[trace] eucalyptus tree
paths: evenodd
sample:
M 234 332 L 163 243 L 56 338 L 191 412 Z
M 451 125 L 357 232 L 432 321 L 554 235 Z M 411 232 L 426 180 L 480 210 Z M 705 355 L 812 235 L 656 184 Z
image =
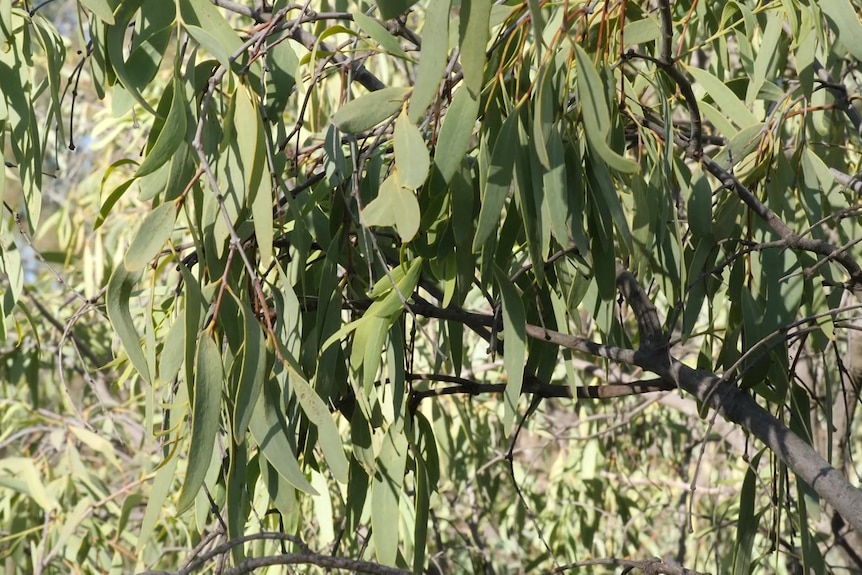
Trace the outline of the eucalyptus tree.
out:
M 630 569 L 651 573 L 843 572 L 861 568 L 862 494 L 855 454 L 862 348 L 855 333 L 862 283 L 858 246 L 860 113 L 857 104 L 862 27 L 851 1 L 612 2 L 345 0 L 302 4 L 192 0 L 81 0 L 64 7 L 0 1 L 0 129 L 4 133 L 5 193 L 3 328 L 11 335 L 4 352 L 0 479 L 5 488 L 0 536 L 7 565 L 37 572 L 149 569 L 243 573 L 268 566 L 304 564 L 376 573 Z

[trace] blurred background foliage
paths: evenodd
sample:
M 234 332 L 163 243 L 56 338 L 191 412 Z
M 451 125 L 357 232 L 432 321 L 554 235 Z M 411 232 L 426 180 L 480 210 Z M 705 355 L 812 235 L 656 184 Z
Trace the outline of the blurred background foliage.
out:
M 637 322 L 615 289 L 617 260 L 634 272 L 660 311 L 675 358 L 741 385 L 859 486 L 856 362 L 846 259 L 858 257 L 859 63 L 862 51 L 858 6 L 846 0 L 622 2 L 445 0 L 275 2 L 79 0 L 38 3 L 0 0 L 0 152 L 4 158 L 0 378 L 0 562 L 5 573 L 251 572 L 302 572 L 327 568 L 386 573 L 384 566 L 429 573 L 528 573 L 558 570 L 619 572 L 628 560 L 658 559 L 711 573 L 862 573 L 858 533 L 755 439 L 677 390 L 570 399 L 615 384 L 653 380 L 638 367 L 525 337 L 527 323 L 618 348 L 638 348 Z M 833 257 L 795 248 L 698 160 L 701 152 L 744 185 L 796 234 L 835 245 Z M 688 97 L 671 68 L 691 82 Z M 667 43 L 665 9 L 674 35 Z

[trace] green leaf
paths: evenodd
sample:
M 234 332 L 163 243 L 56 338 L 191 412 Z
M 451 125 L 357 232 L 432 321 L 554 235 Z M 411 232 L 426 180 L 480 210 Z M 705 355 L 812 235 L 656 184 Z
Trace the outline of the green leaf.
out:
M 213 452 L 220 421 L 220 407 L 224 378 L 221 355 L 218 347 L 207 329 L 199 333 L 195 369 L 194 392 L 191 398 L 192 415 L 191 424 L 191 437 L 188 455 L 188 465 L 185 478 L 177 504 L 177 512 L 182 513 L 192 505 L 203 483 L 213 458 Z
M 113 10 L 108 0 L 81 0 L 82 4 L 101 20 L 106 24 L 111 25 L 115 23 Z
M 144 380 L 148 382 L 152 381 L 140 341 L 140 337 L 134 326 L 130 311 L 130 302 L 131 294 L 139 275 L 131 273 L 123 265 L 119 265 L 114 271 L 108 283 L 106 294 L 106 308 L 108 316 L 132 364 Z
M 121 3 L 114 12 L 114 25 L 106 25 L 105 44 L 106 59 L 120 83 L 133 98 L 146 110 L 153 115 L 157 115 L 155 110 L 143 97 L 139 83 L 134 75 L 135 67 L 129 65 L 125 57 L 127 28 L 138 10 L 144 2 L 143 0 L 129 0 Z
M 389 176 L 380 186 L 378 196 L 363 208 L 361 215 L 364 226 L 394 226 L 397 230 L 402 242 L 410 242 L 418 232 L 421 216 L 418 202 L 413 191 L 400 185 L 395 177 Z
M 220 48 L 215 48 L 224 55 L 229 56 L 239 52 L 244 43 L 231 25 L 217 8 L 207 0 L 179 0 L 180 17 L 184 26 L 194 26 L 206 31 L 214 40 Z M 211 46 L 206 46 L 207 50 L 211 50 Z M 212 52 L 214 56 L 218 57 L 216 52 Z
M 289 371 L 290 375 L 290 385 L 301 406 L 303 411 L 310 421 L 318 428 L 318 442 L 331 472 L 336 481 L 344 484 L 348 483 L 348 474 L 349 464 L 344 452 L 341 437 L 332 415 L 323 400 L 309 384 L 296 370 L 291 368 Z
M 348 102 L 337 111 L 331 118 L 332 122 L 345 133 L 354 134 L 366 131 L 372 128 L 401 109 L 404 99 L 409 92 L 409 88 L 401 87 L 390 87 L 361 96 Z
M 473 96 L 478 98 L 482 88 L 484 73 L 487 46 L 490 36 L 489 20 L 491 12 L 492 0 L 462 0 L 460 15 L 460 57 L 465 85 Z
M 287 437 L 287 430 L 273 402 L 267 400 L 267 394 L 260 394 L 249 426 L 253 438 L 258 445 L 264 457 L 277 472 L 283 478 L 291 485 L 299 490 L 312 495 L 318 495 L 317 491 L 313 488 L 300 468 L 292 447 Z
M 170 457 L 158 471 L 149 492 L 149 497 L 142 521 L 136 547 L 137 554 L 140 556 L 154 532 L 156 524 L 160 521 L 165 502 L 170 494 L 179 457 L 175 455 Z
M 186 137 L 188 104 L 185 100 L 185 93 L 182 83 L 177 77 L 173 81 L 173 93 L 169 113 L 155 142 L 136 172 L 135 177 L 140 178 L 154 172 L 165 164 L 177 150 Z
M 849 0 L 821 0 L 817 4 L 832 25 L 833 29 L 837 28 L 838 39 L 856 60 L 862 60 L 862 25 L 859 20 L 856 9 Z
M 395 565 L 398 556 L 399 530 L 399 504 L 401 496 L 408 449 L 408 443 L 403 431 L 399 426 L 391 425 L 384 438 L 377 464 L 377 471 L 373 480 L 371 507 L 372 541 L 374 545 L 377 561 L 384 565 Z
M 408 113 L 411 121 L 417 124 L 437 95 L 447 62 L 449 22 L 451 0 L 435 0 L 428 5 L 423 26 L 421 51 L 415 84 L 408 108 Z
M 416 3 L 416 0 L 375 0 L 375 4 L 376 4 L 383 20 L 388 20 L 399 16 L 406 11 Z
M 238 298 L 234 297 L 243 320 L 243 340 L 241 358 L 241 370 L 234 400 L 232 419 L 233 425 L 233 436 L 236 443 L 242 443 L 257 405 L 264 381 L 268 377 L 266 345 L 266 340 L 254 313 L 247 304 Z
M 401 47 L 397 39 L 376 20 L 368 16 L 361 12 L 357 11 L 353 13 L 354 22 L 367 34 L 381 46 L 384 50 L 390 54 L 412 62 L 414 61 Z
M 177 210 L 174 202 L 167 202 L 152 210 L 144 219 L 138 231 L 130 245 L 124 257 L 124 262 L 127 270 L 134 272 L 141 270 L 154 259 L 173 232 L 177 215 Z
M 408 118 L 403 110 L 395 122 L 394 139 L 395 165 L 397 170 L 398 182 L 405 188 L 413 190 L 421 186 L 427 177 L 430 165 L 427 147 L 419 131 Z
M 563 141 L 558 126 L 554 126 L 550 131 L 547 144 L 548 158 L 550 165 L 548 170 L 543 174 L 542 179 L 544 194 L 544 200 L 547 204 L 547 211 L 550 216 L 551 229 L 560 245 L 569 246 L 574 242 L 571 231 L 574 226 L 575 211 L 570 203 L 570 194 L 575 190 L 569 190 L 565 158 L 565 151 Z
M 687 70 L 726 116 L 730 120 L 743 129 L 758 123 L 757 119 L 747 106 L 742 102 L 724 82 L 707 71 L 690 65 Z
M 737 523 L 737 532 L 735 540 L 733 562 L 733 575 L 748 575 L 751 571 L 751 562 L 754 539 L 757 533 L 759 522 L 754 510 L 757 486 L 757 464 L 760 458 L 761 452 L 754 457 L 746 472 L 740 492 L 739 511 Z
M 185 24 L 184 28 L 188 33 L 197 43 L 214 57 L 224 69 L 230 69 L 230 55 L 223 44 L 212 34 L 205 29 L 191 24 Z
M 438 138 L 434 156 L 434 163 L 442 176 L 444 181 L 448 183 L 460 166 L 462 161 L 465 156 L 476 121 L 479 108 L 479 100 L 471 95 L 469 90 L 462 88 L 457 91 L 445 116 Z
M 484 186 L 478 224 L 472 245 L 472 250 L 475 254 L 481 249 L 487 239 L 497 228 L 512 182 L 512 177 L 515 161 L 515 156 L 519 148 L 516 144 L 518 140 L 519 115 L 516 110 L 512 110 L 508 115 L 495 141 L 491 157 L 489 172 Z M 480 186 L 484 183 L 480 181 Z
M 577 88 L 583 111 L 582 117 L 586 135 L 592 149 L 612 168 L 618 171 L 628 173 L 634 173 L 640 170 L 640 166 L 635 162 L 618 154 L 609 147 L 607 140 L 612 127 L 603 83 L 589 55 L 581 48 L 579 44 L 575 44 L 575 48 L 578 73 Z
M 504 363 L 507 379 L 504 397 L 504 426 L 509 429 L 513 424 L 522 387 L 526 355 L 526 316 L 522 297 L 512 283 L 501 269 L 495 265 L 494 270 L 495 279 L 501 296 L 502 304 L 504 355 Z

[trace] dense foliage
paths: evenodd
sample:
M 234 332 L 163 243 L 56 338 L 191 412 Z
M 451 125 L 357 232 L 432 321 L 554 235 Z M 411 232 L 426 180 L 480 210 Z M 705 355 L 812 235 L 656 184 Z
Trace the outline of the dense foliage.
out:
M 281 572 L 289 564 L 379 573 L 455 572 L 862 573 L 862 507 L 856 411 L 862 377 L 862 344 L 856 335 L 862 290 L 859 230 L 862 24 L 851 0 L 586 1 L 568 0 L 321 0 L 317 2 L 85 0 L 38 3 L 0 0 L 0 122 L 3 196 L 0 390 L 0 560 L 6 573 Z

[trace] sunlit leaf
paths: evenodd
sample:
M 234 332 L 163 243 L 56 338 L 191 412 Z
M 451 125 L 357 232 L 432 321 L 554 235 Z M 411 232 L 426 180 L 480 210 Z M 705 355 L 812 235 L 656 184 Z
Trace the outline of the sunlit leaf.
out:
M 182 513 L 190 507 L 202 486 L 213 458 L 214 445 L 220 422 L 220 409 L 224 379 L 221 354 L 216 343 L 208 332 L 205 330 L 199 333 L 195 366 L 194 394 L 191 398 L 192 411 L 190 444 L 188 454 L 189 459 L 185 479 L 177 503 L 178 512 Z
M 167 202 L 153 209 L 144 219 L 134 239 L 125 254 L 124 261 L 126 268 L 131 272 L 135 272 L 144 268 L 159 252 L 173 232 L 177 214 L 176 207 L 172 202 Z

